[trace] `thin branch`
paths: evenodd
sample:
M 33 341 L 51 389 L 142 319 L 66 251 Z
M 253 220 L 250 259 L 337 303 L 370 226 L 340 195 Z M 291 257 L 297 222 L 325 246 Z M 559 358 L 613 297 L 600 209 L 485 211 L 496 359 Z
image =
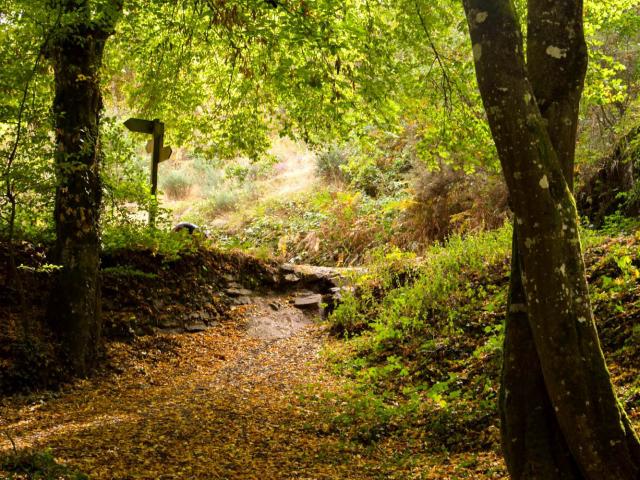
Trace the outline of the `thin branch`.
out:
M 39 67 L 41 58 L 47 47 L 54 32 L 57 28 L 60 22 L 62 15 L 62 8 L 60 8 L 56 20 L 51 28 L 45 36 L 41 46 L 38 50 L 35 61 L 24 86 L 18 112 L 15 138 L 4 167 L 3 175 L 5 183 L 5 198 L 10 206 L 10 210 L 8 222 L 8 244 L 9 264 L 11 275 L 15 279 L 20 305 L 24 308 L 26 304 L 25 296 L 23 287 L 16 263 L 16 254 L 14 242 L 15 238 L 15 223 L 17 211 L 17 198 L 15 190 L 15 184 L 12 180 L 11 175 L 11 171 L 17 155 L 19 146 L 22 138 L 23 122 L 23 118 L 26 110 L 30 87 Z M 23 333 L 25 339 L 29 336 L 30 327 L 26 313 L 24 314 L 22 325 Z
M 447 68 L 442 60 L 442 56 L 436 47 L 421 10 L 418 0 L 414 0 L 417 15 L 418 15 L 420 22 L 430 47 L 441 70 L 443 76 L 442 85 L 444 96 L 445 105 L 448 111 L 452 108 L 452 104 L 451 100 L 453 87 L 452 86 L 453 83 L 450 78 Z
M 13 451 L 16 456 L 18 452 L 16 443 L 12 436 L 10 435 L 8 431 L 4 430 L 3 433 L 8 439 L 12 446 Z

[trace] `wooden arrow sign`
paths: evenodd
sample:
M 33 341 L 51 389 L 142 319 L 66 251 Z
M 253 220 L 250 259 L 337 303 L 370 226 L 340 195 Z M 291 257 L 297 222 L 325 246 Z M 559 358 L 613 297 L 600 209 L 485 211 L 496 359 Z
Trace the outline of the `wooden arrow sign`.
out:
M 170 158 L 172 154 L 172 149 L 168 146 L 164 146 L 160 151 L 160 153 L 158 161 L 161 162 L 166 160 Z M 146 145 L 145 149 L 147 153 L 153 153 L 154 147 L 154 140 L 149 140 Z
M 130 131 L 141 133 L 152 134 L 154 131 L 154 122 L 147 120 L 134 118 L 130 118 L 123 123 Z
M 170 146 L 166 146 L 162 148 L 160 152 L 160 156 L 158 161 L 161 162 L 166 160 L 170 158 L 172 154 L 172 150 Z
M 154 227 L 157 208 L 158 166 L 160 162 L 169 159 L 172 154 L 172 148 L 163 145 L 164 137 L 164 124 L 159 119 L 149 120 L 130 118 L 123 123 L 130 131 L 154 135 L 153 139 L 148 142 L 146 146 L 146 151 L 152 154 L 151 171 L 151 194 L 153 199 L 149 208 L 149 224 Z

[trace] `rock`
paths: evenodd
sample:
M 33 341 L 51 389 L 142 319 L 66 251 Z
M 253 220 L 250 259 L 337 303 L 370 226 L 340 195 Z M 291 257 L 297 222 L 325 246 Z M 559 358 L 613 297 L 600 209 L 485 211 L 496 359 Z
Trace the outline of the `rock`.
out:
M 295 266 L 292 264 L 282 264 L 280 267 L 281 272 L 294 273 L 295 271 Z
M 242 297 L 238 297 L 233 300 L 233 303 L 237 305 L 247 305 L 252 303 L 251 299 L 249 297 L 245 296 L 240 296 Z
M 172 329 L 177 328 L 180 326 L 180 322 L 174 317 L 162 317 L 158 319 L 157 324 L 159 328 L 164 329 Z
M 205 331 L 209 328 L 206 325 L 202 324 L 192 324 L 194 325 L 189 325 L 185 326 L 185 331 L 191 333 L 196 333 Z
M 294 283 L 298 286 L 310 288 L 315 292 L 324 293 L 328 293 L 333 288 L 342 286 L 351 282 L 353 275 L 366 272 L 366 270 L 359 268 L 348 268 L 324 267 L 309 265 L 295 265 L 290 263 L 281 265 L 279 270 L 281 277 L 281 284 L 288 285 Z
M 206 311 L 195 311 L 197 312 L 193 312 L 188 315 L 188 319 L 193 321 L 193 323 L 207 323 L 211 318 L 212 317 L 210 313 Z
M 275 302 L 270 302 L 269 305 L 272 309 L 276 311 L 280 310 L 281 306 L 281 305 Z
M 228 294 L 228 295 L 234 297 L 250 296 L 254 293 L 252 291 L 244 288 L 229 288 L 224 291 Z
M 294 300 L 294 307 L 301 309 L 306 309 L 319 308 L 322 301 L 322 295 L 318 294 L 312 294 L 314 295 L 309 295 L 298 297 Z
M 341 301 L 345 292 L 355 292 L 355 288 L 351 286 L 346 286 L 342 287 L 337 287 L 331 288 L 331 293 L 335 302 L 339 303 Z

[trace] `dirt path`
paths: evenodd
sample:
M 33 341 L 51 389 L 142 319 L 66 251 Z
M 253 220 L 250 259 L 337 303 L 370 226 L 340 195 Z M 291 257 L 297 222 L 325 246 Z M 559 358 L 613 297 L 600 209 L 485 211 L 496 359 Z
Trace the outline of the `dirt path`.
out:
M 316 315 L 304 313 L 290 305 L 290 298 L 282 296 L 251 297 L 251 304 L 237 307 L 233 319 L 204 332 L 192 334 L 166 334 L 139 338 L 131 344 L 115 343 L 109 346 L 114 371 L 93 379 L 79 382 L 61 392 L 25 398 L 16 397 L 0 400 L 0 454 L 12 448 L 7 433 L 19 448 L 51 449 L 57 460 L 89 474 L 91 479 L 223 479 L 227 480 L 416 479 L 475 478 L 447 474 L 446 458 L 436 458 L 423 452 L 410 451 L 402 440 L 394 439 L 368 446 L 344 437 L 331 424 L 333 410 L 346 384 L 328 371 L 320 350 L 328 339 Z M 11 478 L 0 469 L 0 479 Z
M 299 479 L 376 478 L 375 474 L 357 472 L 350 449 L 337 438 L 327 436 L 319 414 L 310 409 L 305 393 L 334 391 L 338 385 L 320 364 L 319 352 L 325 337 L 321 327 L 309 316 L 292 307 L 285 297 L 254 298 L 251 305 L 238 307 L 235 320 L 198 334 L 166 334 L 138 339 L 134 344 L 111 344 L 110 353 L 119 371 L 77 384 L 60 393 L 25 399 L 5 399 L 0 407 L 0 431 L 8 432 L 19 448 L 51 448 L 58 460 L 78 468 L 96 479 Z M 10 441 L 0 437 L 0 451 L 10 449 Z

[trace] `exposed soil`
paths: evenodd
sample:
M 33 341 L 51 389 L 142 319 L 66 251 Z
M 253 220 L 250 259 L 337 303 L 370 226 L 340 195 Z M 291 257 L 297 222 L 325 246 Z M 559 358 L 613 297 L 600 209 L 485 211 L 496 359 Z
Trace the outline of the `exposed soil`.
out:
M 281 296 L 275 295 L 266 297 L 254 298 L 251 305 L 246 314 L 247 322 L 247 333 L 250 337 L 268 341 L 288 338 L 299 333 L 304 329 L 313 323 L 314 319 L 318 318 L 318 311 L 306 313 L 302 310 L 291 306 L 291 302 Z

